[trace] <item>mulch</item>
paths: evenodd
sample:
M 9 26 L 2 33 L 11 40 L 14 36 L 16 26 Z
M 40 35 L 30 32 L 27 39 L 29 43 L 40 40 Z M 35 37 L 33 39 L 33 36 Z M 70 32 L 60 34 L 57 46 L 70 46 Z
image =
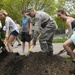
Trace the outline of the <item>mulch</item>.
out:
M 75 64 L 74 64 L 70 61 L 68 61 L 65 59 L 61 57 L 56 55 L 50 56 L 48 55 L 44 52 L 34 52 L 36 53 L 31 52 L 29 56 L 19 55 L 14 54 L 16 53 L 4 53 L 0 54 L 0 75 L 75 75 Z

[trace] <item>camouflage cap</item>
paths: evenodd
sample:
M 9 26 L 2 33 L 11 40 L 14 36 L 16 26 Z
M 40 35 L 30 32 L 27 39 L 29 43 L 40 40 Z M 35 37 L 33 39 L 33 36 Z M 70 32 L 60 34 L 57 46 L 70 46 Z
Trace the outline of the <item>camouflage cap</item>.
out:
M 28 14 L 30 14 L 31 11 L 35 9 L 32 8 L 28 8 L 26 12 Z

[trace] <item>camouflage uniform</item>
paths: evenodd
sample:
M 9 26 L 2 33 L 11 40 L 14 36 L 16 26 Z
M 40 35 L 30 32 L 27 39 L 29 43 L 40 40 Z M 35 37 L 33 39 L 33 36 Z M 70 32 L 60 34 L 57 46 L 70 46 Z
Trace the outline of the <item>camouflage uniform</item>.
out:
M 36 42 L 36 39 L 41 32 L 40 40 L 39 38 L 39 40 L 41 48 L 43 51 L 53 53 L 53 49 L 52 44 L 53 36 L 56 29 L 56 25 L 58 25 L 56 23 L 51 16 L 44 12 L 40 11 L 36 11 L 35 18 L 34 32 L 33 40 L 33 44 L 37 43 Z

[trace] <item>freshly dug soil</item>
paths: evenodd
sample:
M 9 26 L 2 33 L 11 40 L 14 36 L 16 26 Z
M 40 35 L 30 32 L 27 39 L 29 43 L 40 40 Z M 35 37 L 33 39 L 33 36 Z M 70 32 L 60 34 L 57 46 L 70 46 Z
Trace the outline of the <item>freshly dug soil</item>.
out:
M 14 53 L 6 53 L 0 54 L 0 75 L 75 75 L 75 64 L 70 61 L 68 61 L 61 57 L 56 55 L 50 56 L 43 52 L 36 52 L 34 53 L 30 53 L 30 55 L 26 57 L 27 56 L 22 55 L 24 56 L 18 55 L 18 56 Z

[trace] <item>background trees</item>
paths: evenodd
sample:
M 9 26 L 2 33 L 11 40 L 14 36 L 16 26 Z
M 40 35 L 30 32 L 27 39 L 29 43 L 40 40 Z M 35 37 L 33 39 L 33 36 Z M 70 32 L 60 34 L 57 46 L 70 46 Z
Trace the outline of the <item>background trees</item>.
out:
M 13 0 L 15 1 L 11 0 L 0 0 L 0 9 L 2 9 L 6 10 L 11 18 L 14 18 L 12 19 L 19 21 L 17 22 L 21 24 L 21 17 L 22 19 L 21 12 L 22 10 L 32 7 L 36 9 L 37 10 L 41 10 L 46 12 L 52 16 L 54 19 L 55 17 L 55 19 L 57 23 L 59 28 L 61 29 L 62 27 L 62 22 L 58 19 L 56 14 L 58 9 L 61 9 L 62 8 L 69 12 L 69 14 L 73 15 L 71 14 L 73 14 L 74 17 L 75 10 L 73 9 L 75 9 L 75 5 L 73 4 L 75 4 L 75 0 Z

